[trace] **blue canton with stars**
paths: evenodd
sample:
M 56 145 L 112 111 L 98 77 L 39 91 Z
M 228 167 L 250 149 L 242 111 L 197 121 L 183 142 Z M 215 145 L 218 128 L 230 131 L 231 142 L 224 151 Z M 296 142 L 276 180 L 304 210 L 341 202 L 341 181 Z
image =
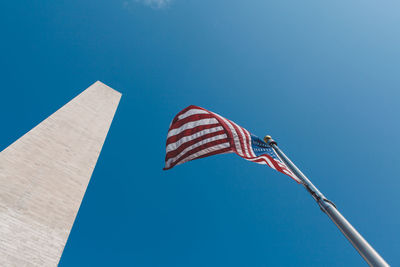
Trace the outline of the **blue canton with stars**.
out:
M 251 136 L 251 140 L 252 148 L 257 157 L 258 156 L 265 154 L 266 154 L 279 161 L 280 161 L 271 146 L 266 143 L 258 137 L 252 134 Z

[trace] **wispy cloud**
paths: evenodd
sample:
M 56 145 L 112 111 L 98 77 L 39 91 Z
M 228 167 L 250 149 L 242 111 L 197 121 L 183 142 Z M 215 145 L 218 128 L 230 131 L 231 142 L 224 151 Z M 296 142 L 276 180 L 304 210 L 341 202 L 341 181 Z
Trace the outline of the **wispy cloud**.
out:
M 132 4 L 135 3 L 139 3 L 155 9 L 161 9 L 166 7 L 173 1 L 171 0 L 127 0 L 123 2 L 123 6 L 127 8 Z

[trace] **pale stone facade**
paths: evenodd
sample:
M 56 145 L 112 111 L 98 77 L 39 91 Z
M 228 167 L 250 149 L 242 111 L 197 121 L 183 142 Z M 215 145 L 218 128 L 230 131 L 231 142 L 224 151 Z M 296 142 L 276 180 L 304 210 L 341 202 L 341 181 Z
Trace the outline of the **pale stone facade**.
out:
M 122 94 L 97 81 L 91 86 L 41 123 L 0 153 L 0 266 L 57 266 L 97 160 Z

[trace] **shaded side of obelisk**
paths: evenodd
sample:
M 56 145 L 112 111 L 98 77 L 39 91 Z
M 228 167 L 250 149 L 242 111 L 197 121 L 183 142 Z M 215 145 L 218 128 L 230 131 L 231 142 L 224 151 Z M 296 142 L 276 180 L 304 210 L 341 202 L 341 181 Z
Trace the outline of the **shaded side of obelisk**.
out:
M 0 266 L 57 266 L 94 168 L 120 100 L 121 94 L 100 82 L 96 82 L 60 109 L 0 153 Z

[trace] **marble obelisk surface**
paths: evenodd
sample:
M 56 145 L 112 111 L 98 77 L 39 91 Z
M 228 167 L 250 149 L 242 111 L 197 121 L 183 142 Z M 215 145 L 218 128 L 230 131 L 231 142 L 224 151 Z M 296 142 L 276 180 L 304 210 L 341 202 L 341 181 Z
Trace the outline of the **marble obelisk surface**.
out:
M 0 266 L 57 266 L 99 155 L 120 100 L 121 94 L 100 82 L 96 82 L 68 103 L 0 153 Z

